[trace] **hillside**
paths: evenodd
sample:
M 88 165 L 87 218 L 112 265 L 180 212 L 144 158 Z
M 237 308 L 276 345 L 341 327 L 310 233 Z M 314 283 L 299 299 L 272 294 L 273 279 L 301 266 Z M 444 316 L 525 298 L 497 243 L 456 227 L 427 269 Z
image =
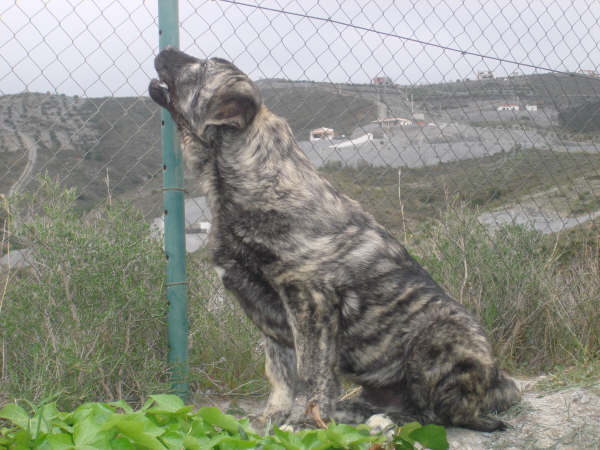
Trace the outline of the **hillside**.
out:
M 576 142 L 569 136 L 565 139 L 559 126 L 558 114 L 569 106 L 600 99 L 600 79 L 564 75 L 540 74 L 502 79 L 454 82 L 426 85 L 382 87 L 280 80 L 261 80 L 257 81 L 267 107 L 287 118 L 298 141 L 306 141 L 310 129 L 323 126 L 334 128 L 339 135 L 373 133 L 377 140 L 360 148 L 332 152 L 326 143 L 301 143 L 315 164 L 340 161 L 354 165 L 365 163 L 393 167 L 419 167 L 451 161 L 483 157 L 517 148 L 537 147 L 563 152 L 598 152 L 593 141 Z M 46 172 L 52 177 L 59 176 L 65 185 L 78 187 L 80 208 L 89 209 L 106 197 L 106 178 L 108 174 L 112 196 L 134 199 L 148 216 L 161 213 L 161 161 L 159 108 L 147 97 L 129 97 L 83 98 L 37 93 L 24 93 L 0 97 L 0 192 L 5 193 L 31 168 L 31 174 Z M 370 123 L 381 116 L 410 117 L 411 111 L 423 114 L 426 122 L 436 126 L 391 130 L 384 134 Z M 497 113 L 497 105 L 514 101 L 537 104 L 540 110 L 534 115 L 526 111 Z M 18 185 L 23 189 L 32 190 L 31 176 Z M 186 184 L 189 196 L 197 195 L 192 181 Z M 449 181 L 439 180 L 440 187 Z M 594 163 L 587 167 L 597 171 Z
M 161 181 L 160 115 L 158 107 L 147 97 L 128 97 L 84 98 L 36 93 L 24 93 L 0 97 L 0 192 L 8 192 L 25 168 L 31 146 L 35 145 L 37 152 L 32 174 L 46 172 L 53 177 L 58 176 L 66 185 L 78 187 L 80 206 L 85 209 L 92 207 L 106 196 L 105 178 L 108 172 L 112 196 L 127 194 L 131 198 L 140 194 L 159 193 Z M 333 94 L 324 90 L 272 89 L 267 87 L 263 89 L 264 103 L 275 112 L 287 118 L 296 136 L 308 136 L 309 129 L 319 126 L 328 126 L 340 130 L 352 130 L 354 126 L 376 119 L 376 108 L 371 101 L 350 96 Z M 161 198 L 152 194 L 153 200 L 146 202 L 147 208 Z
M 331 92 L 329 87 L 320 85 L 306 86 L 290 83 L 286 85 L 274 86 L 268 81 L 259 81 L 258 84 L 265 103 L 272 111 L 279 115 L 287 118 L 298 140 L 307 140 L 311 129 L 323 127 L 333 128 L 337 134 L 343 134 L 350 135 L 357 126 L 368 124 L 377 118 L 377 107 L 371 99 L 365 98 L 352 92 L 342 93 Z

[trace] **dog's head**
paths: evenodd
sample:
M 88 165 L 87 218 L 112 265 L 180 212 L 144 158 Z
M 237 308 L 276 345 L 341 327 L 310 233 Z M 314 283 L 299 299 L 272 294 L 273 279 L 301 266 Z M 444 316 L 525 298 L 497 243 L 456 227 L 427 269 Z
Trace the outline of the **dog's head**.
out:
M 171 47 L 167 47 L 158 54 L 154 62 L 159 78 L 151 81 L 149 87 L 150 97 L 159 105 L 168 110 L 181 131 L 193 135 L 206 145 L 210 145 L 215 134 L 215 128 L 223 128 L 234 131 L 244 130 L 253 120 L 261 105 L 261 99 L 258 89 L 248 77 L 230 62 L 217 58 L 203 60 L 195 58 Z

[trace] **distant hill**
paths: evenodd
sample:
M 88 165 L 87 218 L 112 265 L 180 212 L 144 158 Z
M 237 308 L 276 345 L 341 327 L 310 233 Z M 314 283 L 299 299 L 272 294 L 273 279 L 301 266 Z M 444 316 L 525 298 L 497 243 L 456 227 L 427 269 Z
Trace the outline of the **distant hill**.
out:
M 562 126 L 574 132 L 582 132 L 586 133 L 591 132 L 596 132 L 600 131 L 600 101 L 593 102 L 589 102 L 573 107 L 563 109 L 559 114 L 559 120 Z
M 160 192 L 162 163 L 160 140 L 160 109 L 147 97 L 125 97 L 85 98 L 37 93 L 0 96 L 0 192 L 6 193 L 19 177 L 27 163 L 30 145 L 36 145 L 37 154 L 32 173 L 46 172 L 53 177 L 59 176 L 66 186 L 78 187 L 80 207 L 89 209 L 105 198 L 107 190 L 105 179 L 108 173 L 112 197 L 144 198 L 141 202 L 145 210 L 161 213 Z M 349 95 L 339 95 L 323 89 L 275 89 L 262 85 L 264 103 L 275 112 L 287 118 L 298 140 L 307 140 L 310 128 L 326 126 L 348 133 L 356 126 L 376 119 L 376 107 L 372 101 Z M 33 186 L 31 179 L 23 188 L 31 190 Z M 188 190 L 193 194 L 193 183 L 189 183 Z
M 80 208 L 89 209 L 106 197 L 106 177 L 108 173 L 112 197 L 124 196 L 135 200 L 147 214 L 161 214 L 161 172 L 160 119 L 159 108 L 147 97 L 128 97 L 84 98 L 36 93 L 0 96 L 0 192 L 6 193 L 27 167 L 33 165 L 32 174 L 47 172 L 51 177 L 59 176 L 65 185 L 78 187 Z M 556 126 L 554 117 L 557 112 L 589 102 L 600 102 L 600 79 L 573 75 L 538 74 L 502 79 L 459 81 L 426 85 L 380 87 L 369 85 L 319 83 L 307 81 L 257 80 L 266 105 L 276 113 L 286 118 L 299 141 L 307 140 L 311 129 L 324 126 L 335 129 L 336 133 L 350 135 L 358 126 L 362 129 L 381 114 L 392 114 L 409 117 L 414 103 L 415 110 L 424 111 L 428 120 L 440 122 L 480 121 L 484 127 L 488 120 L 497 120 L 495 104 L 516 99 L 521 103 L 535 102 L 547 110 L 534 123 L 538 126 Z M 35 161 L 28 162 L 32 144 L 38 149 Z M 195 195 L 194 182 L 185 185 L 190 195 Z M 32 190 L 32 184 L 30 180 L 23 188 Z M 482 105 L 487 109 L 487 116 L 482 115 Z
M 552 105 L 557 108 L 580 104 L 593 97 L 600 98 L 600 79 L 579 74 L 567 74 L 545 73 L 538 74 L 478 80 L 461 80 L 444 83 L 418 85 L 407 88 L 407 93 L 412 94 L 417 101 L 424 100 L 432 101 L 445 98 L 451 99 L 470 98 L 474 99 L 483 98 L 495 98 L 518 99 L 522 101 L 535 101 L 543 104 Z
M 264 102 L 272 111 L 288 120 L 298 140 L 308 140 L 310 130 L 321 127 L 333 128 L 337 134 L 343 134 L 350 135 L 357 126 L 367 124 L 377 119 L 377 106 L 372 99 L 366 98 L 355 92 L 346 92 L 340 93 L 332 92 L 331 86 L 323 84 L 289 83 L 275 83 L 265 80 L 258 83 Z

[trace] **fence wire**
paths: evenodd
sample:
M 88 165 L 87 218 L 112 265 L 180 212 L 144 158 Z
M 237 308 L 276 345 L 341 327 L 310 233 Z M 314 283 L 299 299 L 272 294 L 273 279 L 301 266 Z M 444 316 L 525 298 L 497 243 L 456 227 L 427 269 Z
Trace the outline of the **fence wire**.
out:
M 439 190 L 460 194 L 485 210 L 482 220 L 492 223 L 514 220 L 529 223 L 546 233 L 589 219 L 598 210 L 598 148 L 593 136 L 577 136 L 577 131 L 598 128 L 598 55 L 598 10 L 594 2 L 536 2 L 522 6 L 500 1 L 485 6 L 423 1 L 402 5 L 392 2 L 243 2 L 227 0 L 180 2 L 182 49 L 200 57 L 225 56 L 260 83 L 267 105 L 288 119 L 306 153 L 321 167 L 383 168 L 395 174 L 403 167 L 408 180 L 406 195 L 411 194 L 411 178 L 427 179 L 419 194 L 426 206 Z M 146 214 L 160 213 L 156 194 L 159 165 L 157 109 L 146 97 L 146 81 L 153 76 L 152 60 L 156 52 L 157 6 L 152 2 L 81 1 L 15 2 L 6 3 L 0 14 L 2 29 L 0 83 L 2 101 L 0 189 L 7 194 L 29 189 L 36 173 L 58 174 L 65 185 L 78 187 L 80 207 L 90 209 L 105 197 L 107 175 L 113 195 L 147 196 Z M 523 166 L 518 180 L 496 180 L 490 175 L 513 169 L 516 150 L 532 159 L 529 171 Z M 199 208 L 190 208 L 190 223 L 210 221 L 201 201 Z M 440 164 L 468 160 L 474 167 L 468 169 L 441 169 Z M 366 191 L 378 185 L 382 178 L 361 177 L 359 189 Z M 329 127 L 328 138 L 310 142 L 310 131 Z M 398 207 L 397 189 L 391 189 L 388 198 L 378 199 L 392 208 Z M 410 219 L 413 208 L 408 197 L 405 212 Z
M 404 239 L 451 204 L 476 209 L 479 220 L 492 230 L 508 223 L 523 224 L 547 234 L 590 223 L 600 212 L 600 2 L 587 0 L 514 2 L 503 0 L 480 3 L 441 1 L 266 0 L 253 3 L 232 0 L 180 1 L 181 49 L 200 58 L 219 56 L 232 61 L 258 83 L 267 107 L 287 118 L 301 147 L 326 178 L 360 202 L 393 232 Z M 39 194 L 39 174 L 58 177 L 64 187 L 77 187 L 77 208 L 91 213 L 108 199 L 131 199 L 147 221 L 160 228 L 162 221 L 160 126 L 159 109 L 147 96 L 148 81 L 155 76 L 152 62 L 158 48 L 157 1 L 66 0 L 26 1 L 10 0 L 0 5 L 0 190 L 6 197 L 25 192 Z M 186 179 L 187 252 L 196 251 L 204 247 L 211 216 L 198 185 L 190 173 Z M 12 251 L 12 267 L 18 264 L 19 253 Z M 27 265 L 27 249 L 23 249 L 23 264 Z

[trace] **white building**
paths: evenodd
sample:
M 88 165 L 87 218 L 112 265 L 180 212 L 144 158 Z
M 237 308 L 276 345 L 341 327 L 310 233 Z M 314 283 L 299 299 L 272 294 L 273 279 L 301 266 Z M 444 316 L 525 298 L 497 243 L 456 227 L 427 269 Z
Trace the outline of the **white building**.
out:
M 405 118 L 398 117 L 396 118 L 389 118 L 379 119 L 372 122 L 379 125 L 384 128 L 388 128 L 398 126 L 408 126 L 413 125 L 413 121 Z
M 520 109 L 519 105 L 513 104 L 504 104 L 506 105 L 501 105 L 497 107 L 497 111 L 519 111 Z
M 529 104 L 527 105 L 526 106 L 526 110 L 532 112 L 536 112 L 538 109 L 537 105 Z
M 379 76 L 372 79 L 371 82 L 372 85 L 385 86 L 393 86 L 393 82 L 392 81 L 389 77 L 385 76 Z
M 334 129 L 322 127 L 310 131 L 310 141 L 318 141 L 324 139 L 333 139 L 334 137 Z
M 595 77 L 600 77 L 600 74 L 594 70 L 586 69 L 582 69 L 578 72 L 580 73 L 588 76 Z

